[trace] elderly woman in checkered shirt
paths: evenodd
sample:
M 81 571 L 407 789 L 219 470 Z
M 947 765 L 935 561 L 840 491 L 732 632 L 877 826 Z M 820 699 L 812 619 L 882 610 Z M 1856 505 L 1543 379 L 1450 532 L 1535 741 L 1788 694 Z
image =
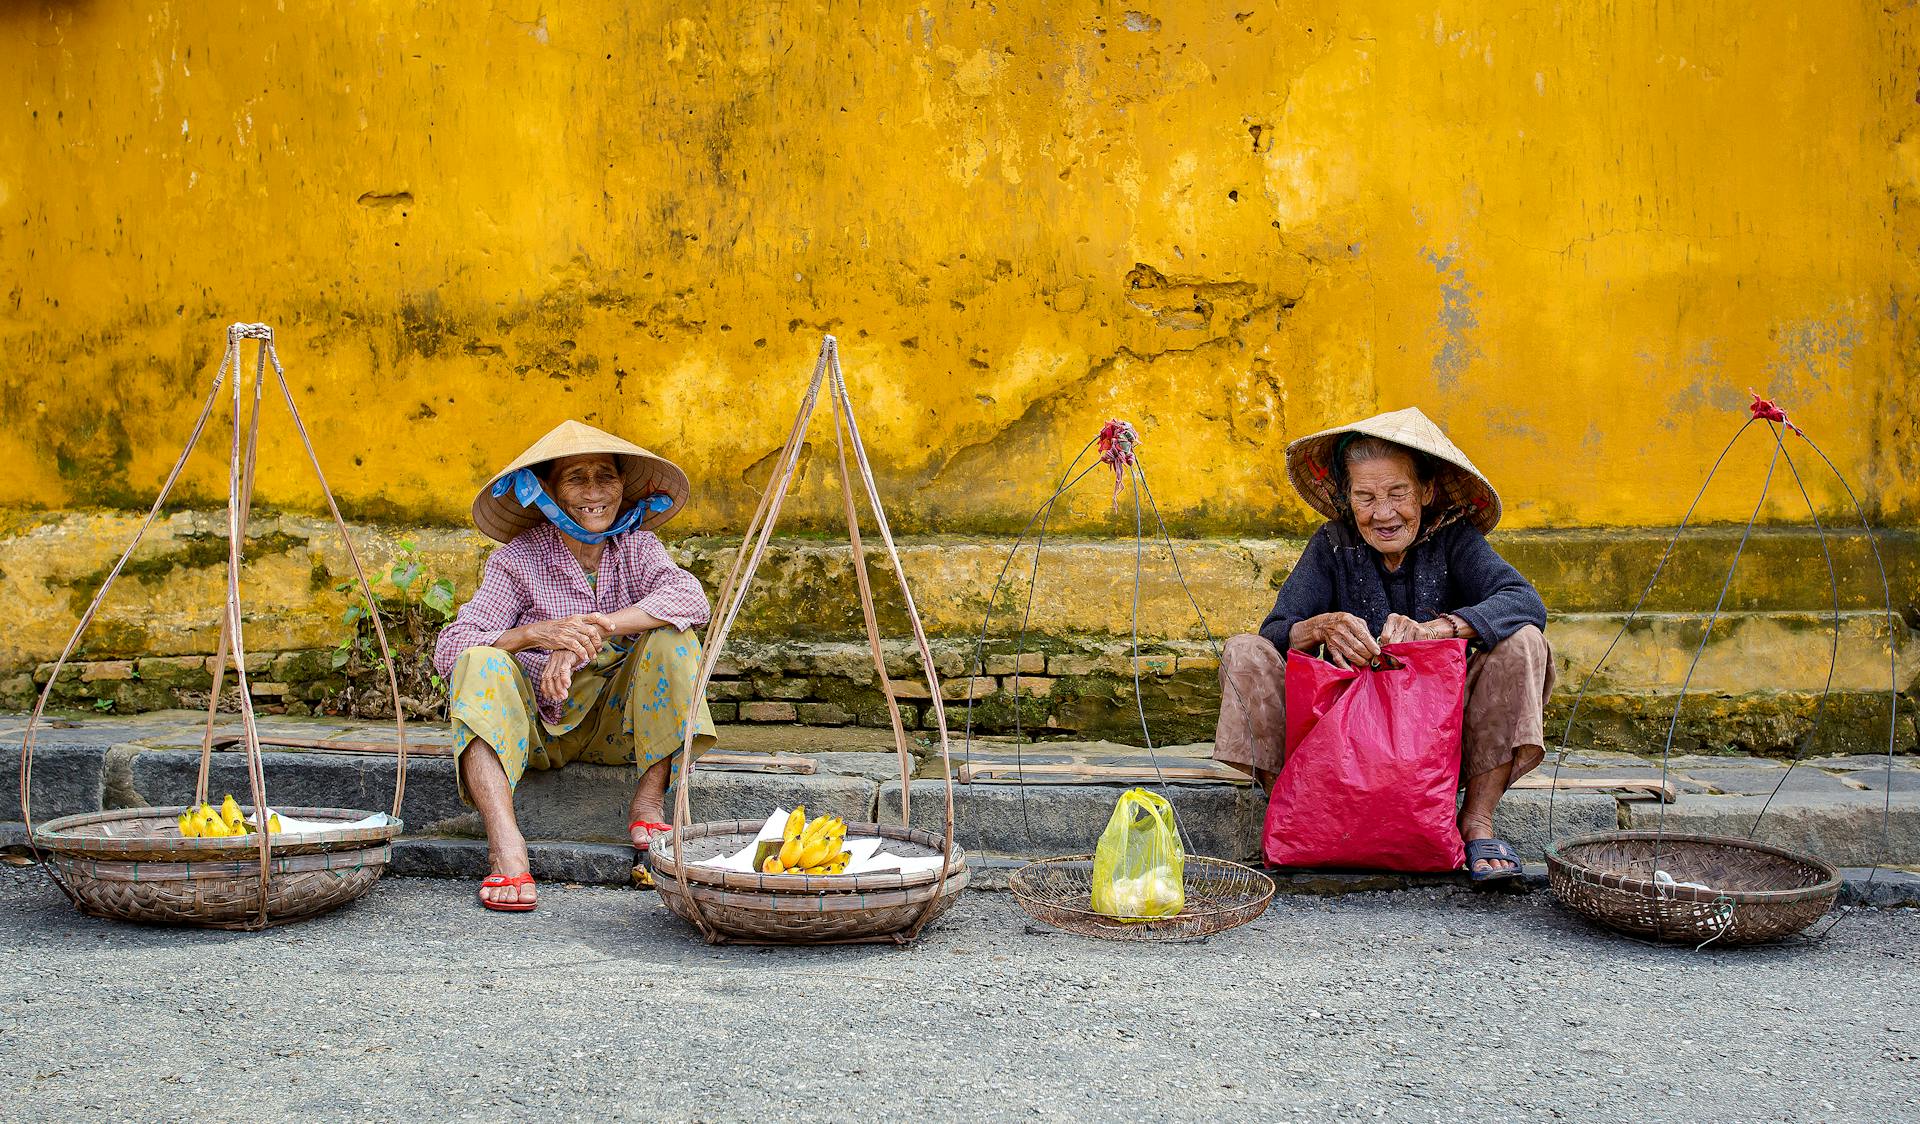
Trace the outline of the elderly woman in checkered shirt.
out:
M 438 639 L 434 664 L 448 680 L 461 797 L 479 811 L 488 833 L 492 872 L 481 884 L 479 899 L 489 910 L 533 910 L 537 894 L 513 806 L 513 791 L 526 769 L 558 768 L 572 761 L 638 765 L 640 778 L 630 804 L 629 836 L 640 851 L 666 829 L 664 799 L 688 722 L 694 722 L 696 751 L 713 744 L 713 725 L 705 700 L 692 694 L 702 648 L 693 630 L 709 621 L 709 602 L 697 579 L 674 564 L 653 532 L 688 499 L 688 478 L 670 461 L 595 428 L 569 420 L 537 442 L 484 487 L 471 509 L 479 529 L 504 545 L 488 559 L 480 588 Z

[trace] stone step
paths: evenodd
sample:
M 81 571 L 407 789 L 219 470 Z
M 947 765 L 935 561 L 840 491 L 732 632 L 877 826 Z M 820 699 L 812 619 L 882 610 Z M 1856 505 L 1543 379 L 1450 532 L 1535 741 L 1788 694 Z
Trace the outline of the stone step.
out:
M 1859 755 L 1824 757 L 1792 769 L 1761 759 L 1675 754 L 1668 764 L 1681 798 L 1667 806 L 1598 794 L 1515 790 L 1500 805 L 1496 827 L 1530 860 L 1540 859 L 1550 839 L 1629 828 L 1746 836 L 1763 806 L 1768 811 L 1756 838 L 1815 853 L 1841 865 L 1920 865 L 1920 760 Z M 115 807 L 182 803 L 190 798 L 198 765 L 198 750 L 179 747 L 192 730 L 180 721 L 100 720 L 47 731 L 35 750 L 35 819 Z M 757 819 L 796 802 L 852 820 L 898 820 L 902 789 L 889 736 L 885 748 L 856 740 L 850 750 L 822 738 L 806 746 L 775 738 L 790 751 L 811 751 L 821 771 L 812 775 L 698 770 L 691 793 L 694 820 Z M 967 850 L 1009 861 L 1089 852 L 1127 784 L 981 784 L 954 786 L 955 835 Z M 537 843 L 606 845 L 625 851 L 627 808 L 635 776 L 629 768 L 577 765 L 527 775 L 516 798 L 524 832 Z M 270 801 L 283 806 L 390 807 L 396 766 L 389 756 L 269 750 L 266 765 Z M 1167 786 L 1192 852 L 1245 861 L 1259 855 L 1266 799 L 1249 785 L 1178 781 Z M 480 823 L 459 801 L 449 757 L 413 758 L 402 813 L 410 836 L 479 840 Z M 1571 755 L 1563 770 L 1568 777 L 1657 777 L 1658 769 L 1627 755 L 1585 750 Z M 944 826 L 947 787 L 937 779 L 916 779 L 911 786 L 912 825 L 938 833 Z M 212 762 L 211 791 L 244 795 L 248 790 L 242 753 L 223 751 Z M 1053 757 L 1100 760 L 1128 747 L 1066 745 Z M 731 749 L 760 750 L 758 727 L 723 729 Z M 18 802 L 7 786 L 0 791 L 0 821 L 19 820 Z M 0 772 L 18 770 L 16 740 L 0 749 Z M 1166 748 L 1167 760 L 1206 753 L 1205 745 Z M 360 727 L 361 736 L 378 736 L 377 727 Z

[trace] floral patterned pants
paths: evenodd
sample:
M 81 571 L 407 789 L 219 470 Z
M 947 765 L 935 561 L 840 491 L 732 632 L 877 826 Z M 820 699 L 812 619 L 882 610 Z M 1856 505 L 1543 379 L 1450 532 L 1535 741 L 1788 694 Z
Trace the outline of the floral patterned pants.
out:
M 550 724 L 539 717 L 534 687 L 513 657 L 501 649 L 481 646 L 462 651 L 453 668 L 450 687 L 450 716 L 454 730 L 456 759 L 474 738 L 482 739 L 499 756 L 510 786 L 515 786 L 527 770 L 558 768 L 575 761 L 612 765 L 635 764 L 641 771 L 680 751 L 690 715 L 696 723 L 695 754 L 703 752 L 715 742 L 714 726 L 706 701 L 692 696 L 702 652 L 701 640 L 692 632 L 660 628 L 636 637 L 613 637 L 590 664 L 575 672 L 560 722 Z M 472 804 L 459 770 L 461 800 Z

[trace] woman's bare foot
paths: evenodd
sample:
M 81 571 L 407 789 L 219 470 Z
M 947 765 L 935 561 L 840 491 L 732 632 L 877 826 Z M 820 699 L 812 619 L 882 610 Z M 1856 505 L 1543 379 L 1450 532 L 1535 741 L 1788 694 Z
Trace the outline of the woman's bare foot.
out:
M 526 841 L 516 833 L 510 838 L 490 838 L 490 864 L 493 873 L 510 877 L 522 876 L 531 873 Z M 528 882 L 517 886 L 482 886 L 479 891 L 481 901 L 499 904 L 531 904 L 536 901 L 537 893 L 535 883 Z
M 641 777 L 630 805 L 629 821 L 668 822 L 664 804 L 670 770 L 668 762 L 662 760 L 649 767 Z M 643 826 L 630 827 L 630 838 L 636 849 L 649 845 L 659 832 Z

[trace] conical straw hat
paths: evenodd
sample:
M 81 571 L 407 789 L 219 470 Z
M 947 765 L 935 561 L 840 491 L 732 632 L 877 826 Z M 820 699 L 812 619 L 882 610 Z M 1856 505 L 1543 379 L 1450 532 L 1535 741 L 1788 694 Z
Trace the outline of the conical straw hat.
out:
M 640 530 L 652 530 L 672 518 L 691 496 L 687 475 L 670 461 L 632 443 L 580 422 L 568 420 L 555 427 L 485 483 L 472 504 L 472 518 L 481 531 L 491 538 L 504 544 L 528 529 L 546 521 L 546 517 L 536 509 L 522 507 L 510 494 L 496 498 L 491 491 L 498 481 L 523 467 L 534 467 L 561 457 L 592 453 L 613 453 L 622 476 L 624 506 L 631 506 L 658 492 L 668 495 L 673 505 L 666 510 L 652 514 L 637 525 Z
M 1355 434 L 1377 437 L 1429 455 L 1440 464 L 1435 482 L 1439 497 L 1465 510 L 1468 521 L 1485 534 L 1495 528 L 1503 512 L 1497 492 L 1461 450 L 1417 407 L 1409 407 L 1299 438 L 1289 444 L 1285 453 L 1289 477 L 1298 494 L 1315 510 L 1330 519 L 1342 519 L 1346 513 L 1336 493 L 1335 449 L 1342 435 Z

